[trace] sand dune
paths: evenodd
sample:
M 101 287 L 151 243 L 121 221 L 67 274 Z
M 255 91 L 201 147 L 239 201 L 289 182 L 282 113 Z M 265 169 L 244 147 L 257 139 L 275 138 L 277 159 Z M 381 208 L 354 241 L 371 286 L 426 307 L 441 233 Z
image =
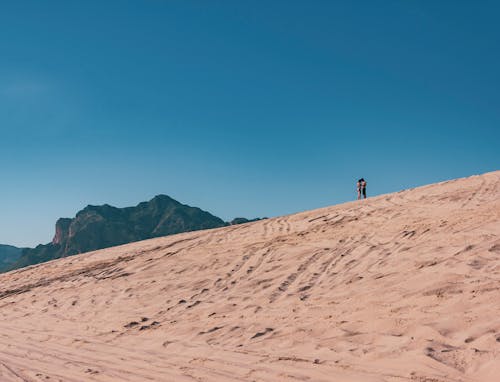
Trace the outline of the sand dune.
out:
M 0 275 L 0 381 L 328 381 L 397 382 L 500 381 L 500 171 L 307 212 L 248 224 L 154 239 L 72 257 Z

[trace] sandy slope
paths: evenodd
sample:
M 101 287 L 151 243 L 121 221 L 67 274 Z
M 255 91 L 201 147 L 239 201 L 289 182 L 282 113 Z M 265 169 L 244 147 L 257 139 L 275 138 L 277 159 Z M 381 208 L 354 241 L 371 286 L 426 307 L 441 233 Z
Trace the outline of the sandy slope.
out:
M 0 276 L 0 381 L 347 381 L 500 381 L 500 171 L 303 213 L 244 225 L 155 239 L 60 260 Z

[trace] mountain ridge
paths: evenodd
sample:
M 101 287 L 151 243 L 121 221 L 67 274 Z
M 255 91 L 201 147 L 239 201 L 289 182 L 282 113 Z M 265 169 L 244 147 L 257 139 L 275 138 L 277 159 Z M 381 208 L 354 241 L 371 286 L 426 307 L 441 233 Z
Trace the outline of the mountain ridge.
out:
M 76 213 L 75 218 L 59 218 L 56 223 L 54 236 L 51 242 L 47 244 L 41 244 L 33 248 L 24 249 L 20 257 L 15 261 L 10 263 L 8 270 L 35 264 L 59 258 L 142 240 L 184 232 L 221 227 L 229 225 L 221 219 L 199 208 L 183 204 L 164 194 L 159 194 L 148 201 L 139 203 L 135 206 L 121 208 L 112 206 L 108 204 L 98 205 L 88 205 Z

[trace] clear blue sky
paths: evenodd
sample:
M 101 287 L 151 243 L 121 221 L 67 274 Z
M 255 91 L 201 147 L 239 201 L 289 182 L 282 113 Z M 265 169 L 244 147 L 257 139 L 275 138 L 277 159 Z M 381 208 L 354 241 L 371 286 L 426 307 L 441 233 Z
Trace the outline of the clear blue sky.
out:
M 374 195 L 448 179 L 500 169 L 500 47 L 499 6 L 497 1 L 314 1 L 98 0 L 73 1 L 5 0 L 0 5 L 0 243 L 28 246 L 51 241 L 57 217 L 69 217 L 88 204 L 134 205 L 162 192 L 190 205 L 199 206 L 227 220 L 236 216 L 274 216 L 343 202 L 355 198 L 355 182 L 360 176 L 368 180 L 368 194 Z

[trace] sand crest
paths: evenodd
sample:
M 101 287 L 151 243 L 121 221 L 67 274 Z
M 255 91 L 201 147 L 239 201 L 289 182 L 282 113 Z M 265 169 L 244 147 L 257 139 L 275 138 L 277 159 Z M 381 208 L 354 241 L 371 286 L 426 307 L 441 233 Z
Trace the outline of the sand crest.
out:
M 500 175 L 499 171 L 307 212 L 247 224 L 154 239 L 67 258 L 0 275 L 0 381 L 278 381 L 441 382 L 462 381 L 493 382 L 500 381 Z

